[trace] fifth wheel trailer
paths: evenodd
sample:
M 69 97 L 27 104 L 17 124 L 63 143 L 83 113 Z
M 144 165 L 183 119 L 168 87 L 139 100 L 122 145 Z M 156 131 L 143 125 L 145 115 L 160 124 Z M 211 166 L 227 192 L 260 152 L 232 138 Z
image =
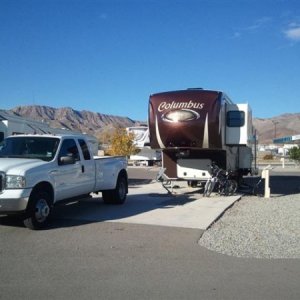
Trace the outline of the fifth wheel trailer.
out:
M 209 165 L 214 162 L 224 169 L 234 171 L 238 179 L 252 171 L 252 162 L 253 158 L 252 151 L 254 140 L 253 136 L 254 132 L 252 124 L 252 114 L 250 106 L 246 103 L 240 104 L 234 104 L 224 92 L 199 89 L 184 90 L 165 92 L 151 95 L 149 101 L 149 119 L 150 145 L 152 149 L 162 149 L 162 167 L 168 179 L 173 180 L 182 179 L 194 182 L 203 182 L 210 178 Z

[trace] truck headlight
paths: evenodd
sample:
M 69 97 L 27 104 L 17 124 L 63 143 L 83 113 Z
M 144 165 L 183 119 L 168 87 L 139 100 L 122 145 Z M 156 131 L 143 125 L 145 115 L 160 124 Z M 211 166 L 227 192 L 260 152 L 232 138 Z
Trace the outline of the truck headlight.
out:
M 8 189 L 16 189 L 25 188 L 25 177 L 17 175 L 6 175 L 6 181 L 5 188 Z

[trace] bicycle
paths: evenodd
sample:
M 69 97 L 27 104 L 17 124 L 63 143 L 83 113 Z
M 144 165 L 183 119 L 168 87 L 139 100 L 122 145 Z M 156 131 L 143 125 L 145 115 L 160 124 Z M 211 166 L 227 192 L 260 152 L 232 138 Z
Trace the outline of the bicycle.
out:
M 233 175 L 234 174 L 230 171 L 226 171 L 220 168 L 214 163 L 213 163 L 209 166 L 211 170 L 211 178 L 207 180 L 204 190 L 203 195 L 205 197 L 209 197 L 214 189 L 217 188 L 217 191 L 219 195 L 230 196 L 228 195 L 233 195 L 236 191 L 238 186 L 236 180 L 232 179 Z

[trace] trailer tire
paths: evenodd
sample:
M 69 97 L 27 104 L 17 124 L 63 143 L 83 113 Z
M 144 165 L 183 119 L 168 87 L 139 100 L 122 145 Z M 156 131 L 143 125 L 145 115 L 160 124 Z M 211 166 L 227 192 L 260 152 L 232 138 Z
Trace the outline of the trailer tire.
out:
M 49 219 L 52 209 L 51 202 L 51 198 L 49 194 L 47 192 L 39 190 L 35 190 L 32 194 L 29 199 L 29 205 L 26 214 L 25 218 L 23 221 L 24 225 L 28 228 L 33 230 L 37 230 L 42 229 L 48 225 Z
M 105 204 L 121 205 L 122 204 L 125 202 L 127 193 L 128 187 L 127 177 L 123 174 L 119 174 L 117 181 L 116 188 L 112 190 L 110 190 L 102 191 L 102 197 Z
M 197 188 L 198 184 L 198 181 L 196 180 L 190 180 L 187 182 L 189 187 L 196 188 Z

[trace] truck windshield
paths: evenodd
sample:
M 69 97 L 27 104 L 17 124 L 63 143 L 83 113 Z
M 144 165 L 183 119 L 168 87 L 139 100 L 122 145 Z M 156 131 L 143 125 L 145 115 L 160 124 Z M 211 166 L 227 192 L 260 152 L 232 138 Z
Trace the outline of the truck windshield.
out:
M 0 157 L 19 158 L 25 158 L 40 159 L 46 161 L 51 161 L 55 156 L 59 142 L 59 138 L 43 137 L 27 137 L 22 136 L 18 137 L 10 137 L 6 139 L 1 143 L 0 148 Z

